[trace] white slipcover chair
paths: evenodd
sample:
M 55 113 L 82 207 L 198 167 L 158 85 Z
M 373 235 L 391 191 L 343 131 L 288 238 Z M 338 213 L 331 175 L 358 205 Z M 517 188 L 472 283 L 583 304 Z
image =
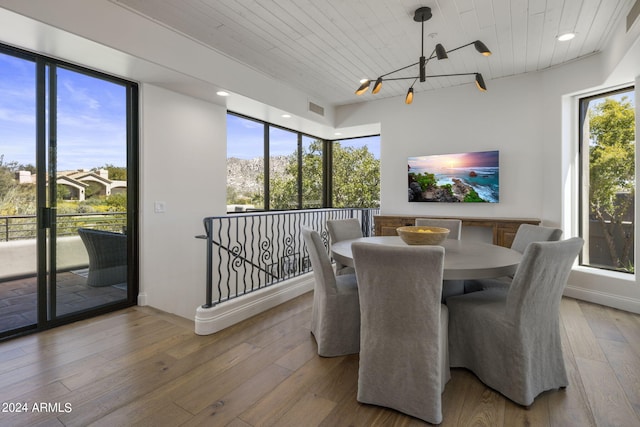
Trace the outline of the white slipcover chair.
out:
M 450 230 L 450 234 L 446 238 L 456 240 L 460 240 L 461 238 L 462 220 L 458 219 L 423 218 L 415 218 L 415 226 L 432 226 L 446 228 Z M 449 296 L 465 294 L 465 284 L 464 280 L 443 280 L 442 302 L 444 303 Z
M 302 233 L 312 266 L 315 281 L 312 311 L 311 332 L 315 337 L 318 347 L 318 355 L 325 357 L 331 357 L 358 353 L 360 342 L 360 315 L 357 283 L 355 274 L 335 276 L 329 257 L 321 237 L 316 231 L 303 227 Z
M 393 246 L 365 243 L 353 243 L 352 248 L 359 288 L 361 321 L 361 338 L 357 398 L 359 402 L 388 407 L 428 422 L 437 424 L 442 421 L 442 404 L 441 395 L 450 376 L 447 352 L 447 335 L 448 314 L 446 306 L 440 303 L 441 297 L 444 256 L 444 248 L 440 246 Z
M 558 241 L 562 235 L 562 229 L 529 224 L 520 224 L 510 248 L 523 254 L 528 245 L 533 242 Z M 482 289 L 495 288 L 507 288 L 511 283 L 513 276 L 506 276 L 493 280 L 480 282 L 473 280 L 466 281 L 464 285 L 464 293 L 474 292 Z
M 356 218 L 348 218 L 346 219 L 339 219 L 327 220 L 326 224 L 331 240 L 332 244 L 345 240 L 357 239 L 358 238 L 363 237 L 362 229 L 359 220 Z M 349 274 L 355 274 L 355 271 L 353 267 L 346 266 L 336 261 L 336 275 Z
M 525 406 L 531 405 L 538 394 L 547 390 L 566 387 L 568 382 L 563 356 L 559 325 L 559 305 L 571 268 L 584 243 L 582 238 L 575 238 L 554 242 L 533 242 L 528 245 L 509 288 L 492 288 L 446 299 L 449 312 L 449 344 L 450 366 L 468 368 L 484 383 L 518 404 Z
M 547 227 L 538 225 L 526 224 L 521 224 L 518 229 L 512 243 L 511 248 L 523 254 L 529 243 L 533 242 L 554 241 L 558 241 L 562 235 L 562 230 L 557 228 Z

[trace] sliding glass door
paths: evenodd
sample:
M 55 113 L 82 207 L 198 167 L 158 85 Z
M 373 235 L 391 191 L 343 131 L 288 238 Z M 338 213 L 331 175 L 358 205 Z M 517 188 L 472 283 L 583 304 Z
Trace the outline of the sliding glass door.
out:
M 52 60 L 6 49 L 0 51 L 0 165 L 0 219 L 4 234 L 0 240 L 0 255 L 16 261 L 0 264 L 0 338 L 31 329 L 40 329 L 135 303 L 136 287 L 136 191 L 135 154 L 137 127 L 137 89 L 135 84 Z

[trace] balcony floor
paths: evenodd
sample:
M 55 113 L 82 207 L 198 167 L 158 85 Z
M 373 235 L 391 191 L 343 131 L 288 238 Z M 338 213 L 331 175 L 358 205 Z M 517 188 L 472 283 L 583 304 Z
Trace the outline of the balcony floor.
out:
M 86 285 L 86 278 L 81 270 L 78 274 L 71 272 L 57 273 L 56 296 L 57 300 L 56 311 L 59 316 L 103 305 L 112 302 L 126 299 L 126 287 L 120 286 L 91 287 Z M 37 311 L 36 298 L 37 289 L 35 276 L 14 280 L 0 281 L 0 332 L 35 324 Z

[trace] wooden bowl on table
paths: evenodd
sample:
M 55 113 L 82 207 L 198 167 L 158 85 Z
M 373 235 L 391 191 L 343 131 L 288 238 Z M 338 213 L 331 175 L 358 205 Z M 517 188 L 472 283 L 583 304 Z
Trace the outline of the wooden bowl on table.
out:
M 409 245 L 439 245 L 446 239 L 450 231 L 449 229 L 440 227 L 428 226 L 404 226 L 396 229 L 397 233 L 401 237 L 403 241 Z

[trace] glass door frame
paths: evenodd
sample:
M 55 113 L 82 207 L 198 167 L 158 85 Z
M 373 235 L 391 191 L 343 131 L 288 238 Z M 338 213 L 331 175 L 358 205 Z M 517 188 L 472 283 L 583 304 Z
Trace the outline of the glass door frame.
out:
M 9 338 L 69 323 L 131 306 L 136 305 L 138 291 L 139 205 L 139 120 L 138 103 L 139 97 L 138 84 L 93 70 L 12 47 L 0 44 L 0 53 L 11 55 L 34 62 L 36 75 L 36 99 L 35 124 L 36 174 L 47 179 L 36 179 L 36 219 L 37 225 L 36 238 L 37 324 L 20 327 L 12 331 L 3 331 L 0 335 L 0 341 Z M 121 85 L 126 89 L 126 128 L 127 210 L 126 226 L 127 244 L 127 293 L 124 299 L 62 315 L 56 314 L 56 203 L 57 191 L 56 178 L 57 92 L 56 69 L 62 68 Z

